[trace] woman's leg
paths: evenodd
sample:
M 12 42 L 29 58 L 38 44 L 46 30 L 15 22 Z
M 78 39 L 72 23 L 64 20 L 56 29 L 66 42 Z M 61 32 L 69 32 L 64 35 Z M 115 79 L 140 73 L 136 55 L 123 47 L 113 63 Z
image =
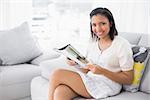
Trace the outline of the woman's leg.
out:
M 57 87 L 59 87 L 59 85 L 63 85 L 62 84 L 67 86 L 71 88 L 75 93 L 84 97 L 91 98 L 90 94 L 88 93 L 79 74 L 75 72 L 67 70 L 59 69 L 60 70 L 56 70 L 52 75 L 50 79 L 50 83 L 49 94 L 49 100 L 55 100 L 53 99 L 54 97 L 54 93 Z
M 71 100 L 75 97 L 78 96 L 71 88 L 65 85 L 60 85 L 55 89 L 54 96 L 54 100 Z

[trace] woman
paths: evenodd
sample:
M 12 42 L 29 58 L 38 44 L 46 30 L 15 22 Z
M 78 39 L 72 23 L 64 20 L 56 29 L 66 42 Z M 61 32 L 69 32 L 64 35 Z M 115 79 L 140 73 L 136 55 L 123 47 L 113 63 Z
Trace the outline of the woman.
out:
M 60 69 L 55 71 L 50 79 L 51 84 L 50 82 L 49 96 L 49 100 L 70 100 L 78 96 L 82 96 L 86 98 L 103 98 L 114 95 L 118 94 L 120 92 L 122 83 L 123 84 L 131 84 L 133 79 L 133 63 L 132 52 L 131 47 L 128 41 L 119 36 L 117 36 L 118 33 L 116 29 L 114 19 L 112 13 L 106 8 L 96 8 L 90 13 L 91 27 L 91 33 L 92 41 L 89 46 L 87 53 L 88 60 L 89 59 L 90 59 L 92 63 L 81 69 L 80 70 L 82 71 L 75 72 L 67 70 Z M 67 60 L 68 64 L 71 66 L 73 66 L 77 64 L 75 62 L 71 60 Z

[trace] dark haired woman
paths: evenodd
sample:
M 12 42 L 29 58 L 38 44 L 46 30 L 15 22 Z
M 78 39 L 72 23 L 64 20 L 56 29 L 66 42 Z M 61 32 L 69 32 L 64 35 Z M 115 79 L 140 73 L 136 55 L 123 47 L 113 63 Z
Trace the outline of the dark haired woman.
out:
M 92 63 L 87 65 L 85 68 L 79 69 L 82 71 L 75 72 L 67 70 L 60 69 L 55 71 L 50 79 L 49 100 L 70 100 L 78 96 L 82 96 L 86 98 L 104 98 L 106 97 L 115 95 L 119 93 L 122 87 L 122 84 L 131 84 L 133 79 L 133 63 L 132 52 L 131 47 L 128 41 L 119 36 L 117 30 L 115 26 L 115 22 L 112 13 L 106 8 L 95 8 L 90 14 L 91 24 L 90 22 L 91 28 L 91 38 L 92 40 L 90 44 L 88 49 L 87 54 L 88 59 L 90 59 Z M 73 66 L 77 64 L 75 62 L 71 60 L 67 60 L 67 63 L 71 66 Z

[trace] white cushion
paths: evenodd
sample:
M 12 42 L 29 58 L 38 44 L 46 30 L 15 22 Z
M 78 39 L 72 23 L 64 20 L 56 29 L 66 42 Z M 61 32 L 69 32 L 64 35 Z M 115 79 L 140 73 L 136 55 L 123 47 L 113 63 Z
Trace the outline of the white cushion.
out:
M 65 69 L 73 71 L 77 71 L 77 69 L 75 67 L 71 66 L 69 66 L 66 62 L 66 57 L 64 57 L 63 55 L 55 59 L 45 61 L 41 63 L 40 64 L 42 72 L 41 74 L 42 76 L 43 77 L 47 79 L 49 79 L 50 76 L 53 72 L 54 71 L 58 69 Z
M 141 37 L 138 45 L 148 47 L 150 47 L 150 34 L 142 34 L 142 36 Z
M 32 100 L 48 100 L 48 96 L 49 86 L 49 81 L 45 79 L 40 76 L 33 78 L 31 84 L 31 96 Z
M 148 61 L 146 69 L 144 73 L 144 76 L 143 76 L 141 85 L 140 90 L 146 93 L 149 93 L 150 95 L 150 84 L 149 86 L 150 80 L 150 59 L 149 57 L 149 61 Z M 139 42 L 139 45 L 143 46 L 150 47 L 150 35 L 148 34 L 143 34 Z M 149 55 L 150 55 L 150 54 L 149 53 Z
M 31 94 L 32 100 L 48 100 L 48 93 L 49 85 L 49 81 L 39 76 L 40 77 L 36 77 L 32 80 L 31 85 Z M 118 95 L 102 99 L 103 100 L 149 100 L 150 95 L 145 93 L 139 92 L 134 93 L 128 92 L 123 92 L 119 94 Z M 76 99 L 78 98 L 72 100 L 96 100 L 94 99 L 88 99 L 82 98 L 78 99 L 80 98 Z
M 144 73 L 144 76 L 143 76 L 140 88 L 140 90 L 146 93 L 149 93 L 150 95 L 150 83 L 149 85 L 150 81 L 150 57 L 149 60 L 147 64 L 147 66 Z
M 60 56 L 60 53 L 58 53 L 53 50 L 47 50 L 43 51 L 43 54 L 31 61 L 31 64 L 38 65 L 42 62 L 48 60 L 50 60 L 56 58 Z
M 38 66 L 33 65 L 29 64 L 18 64 L 20 65 L 16 65 L 4 67 L 0 67 L 1 72 L 0 73 L 0 100 L 22 100 L 19 98 L 30 96 L 30 83 L 33 77 L 39 76 L 41 73 L 40 67 Z M 16 92 L 13 92 L 14 91 Z
M 134 71 L 134 77 L 133 81 L 131 85 L 123 85 L 123 88 L 127 91 L 133 92 L 137 92 L 139 89 L 139 88 L 141 81 L 143 75 L 147 64 L 147 62 L 149 58 L 149 51 L 150 53 L 149 48 L 141 46 L 134 46 L 132 47 L 134 62 L 134 67 L 133 65 Z
M 137 45 L 141 37 L 141 34 L 137 33 L 131 33 L 121 32 L 118 34 L 128 40 L 131 44 L 136 45 Z
M 30 82 L 23 82 L 25 83 L 15 84 L 14 84 L 6 86 L 0 86 L 0 100 L 22 100 L 22 98 L 27 97 L 29 97 L 31 95 L 30 92 Z M 32 99 L 27 99 L 30 100 Z
M 27 62 L 40 55 L 41 53 L 40 49 L 39 49 L 37 44 L 33 38 L 30 32 L 29 27 L 26 21 L 25 23 L 24 23 L 17 27 L 13 29 L 2 31 L 0 31 L 0 59 L 2 60 L 2 64 L 4 65 L 8 65 L 22 63 Z
M 14 84 L 18 84 L 22 83 L 29 82 L 32 78 L 41 74 L 41 70 L 39 66 L 28 64 L 18 64 L 20 65 L 15 65 L 4 67 L 0 67 L 1 71 L 0 76 L 0 86 L 6 86 Z

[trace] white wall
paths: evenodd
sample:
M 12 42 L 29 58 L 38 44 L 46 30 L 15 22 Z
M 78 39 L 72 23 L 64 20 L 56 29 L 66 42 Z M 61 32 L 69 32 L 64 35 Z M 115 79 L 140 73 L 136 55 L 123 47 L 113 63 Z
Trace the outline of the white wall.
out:
M 126 1 L 118 0 L 65 0 L 65 2 L 69 2 L 69 3 L 73 2 L 72 4 L 75 2 L 82 2 L 80 3 L 88 2 L 92 4 L 94 6 L 90 9 L 92 10 L 93 8 L 101 6 L 109 8 L 112 12 L 114 16 L 116 23 L 116 24 L 118 31 L 129 32 L 135 32 L 146 33 L 150 33 L 148 25 L 149 25 L 150 21 L 150 0 L 124 0 Z M 0 30 L 10 28 L 15 26 L 27 20 L 31 20 L 32 10 L 32 0 L 0 0 Z M 52 0 L 56 2 L 60 2 L 63 0 Z
M 32 13 L 32 0 L 0 0 L 0 30 L 8 29 L 16 26 L 20 24 L 25 21 L 31 20 L 32 16 L 31 17 Z
M 50 0 L 54 3 L 53 6 L 49 5 L 49 15 L 48 13 L 49 19 L 45 22 L 48 22 L 44 25 L 46 26 L 45 33 L 35 34 L 38 38 L 39 36 L 39 41 L 42 46 L 48 47 L 52 44 L 48 41 L 54 40 L 65 41 L 63 40 L 70 41 L 78 41 L 76 42 L 80 41 L 82 42 L 87 40 L 84 39 L 87 39 L 86 35 L 88 34 L 89 36 L 89 14 L 91 10 L 97 7 L 106 7 L 111 10 L 112 14 L 113 13 L 117 28 L 119 32 L 131 32 L 146 33 L 150 34 L 150 0 L 97 0 Z M 30 21 L 33 15 L 32 2 L 32 0 L 0 0 L 0 30 L 7 29 L 14 27 L 25 21 Z M 39 0 L 42 1 L 48 1 L 46 0 Z M 53 8 L 56 7 L 56 9 Z M 70 37 L 72 38 L 67 38 Z
M 6 25 L 6 18 L 8 23 L 9 19 L 8 21 L 9 17 L 8 19 L 9 14 L 8 16 L 9 10 L 9 5 L 8 0 L 0 0 L 0 29 L 4 29 L 4 28 Z M 7 12 L 7 13 L 6 14 L 6 12 Z
M 148 32 L 148 21 L 150 18 L 149 14 L 150 4 L 149 0 L 123 0 L 125 1 L 121 0 L 112 0 L 114 1 L 108 0 L 101 0 L 96 4 L 95 3 L 94 7 L 99 6 L 101 6 L 109 8 L 113 14 L 116 22 L 116 24 L 118 31 L 125 32 L 134 32 L 145 33 L 150 33 L 150 31 Z

